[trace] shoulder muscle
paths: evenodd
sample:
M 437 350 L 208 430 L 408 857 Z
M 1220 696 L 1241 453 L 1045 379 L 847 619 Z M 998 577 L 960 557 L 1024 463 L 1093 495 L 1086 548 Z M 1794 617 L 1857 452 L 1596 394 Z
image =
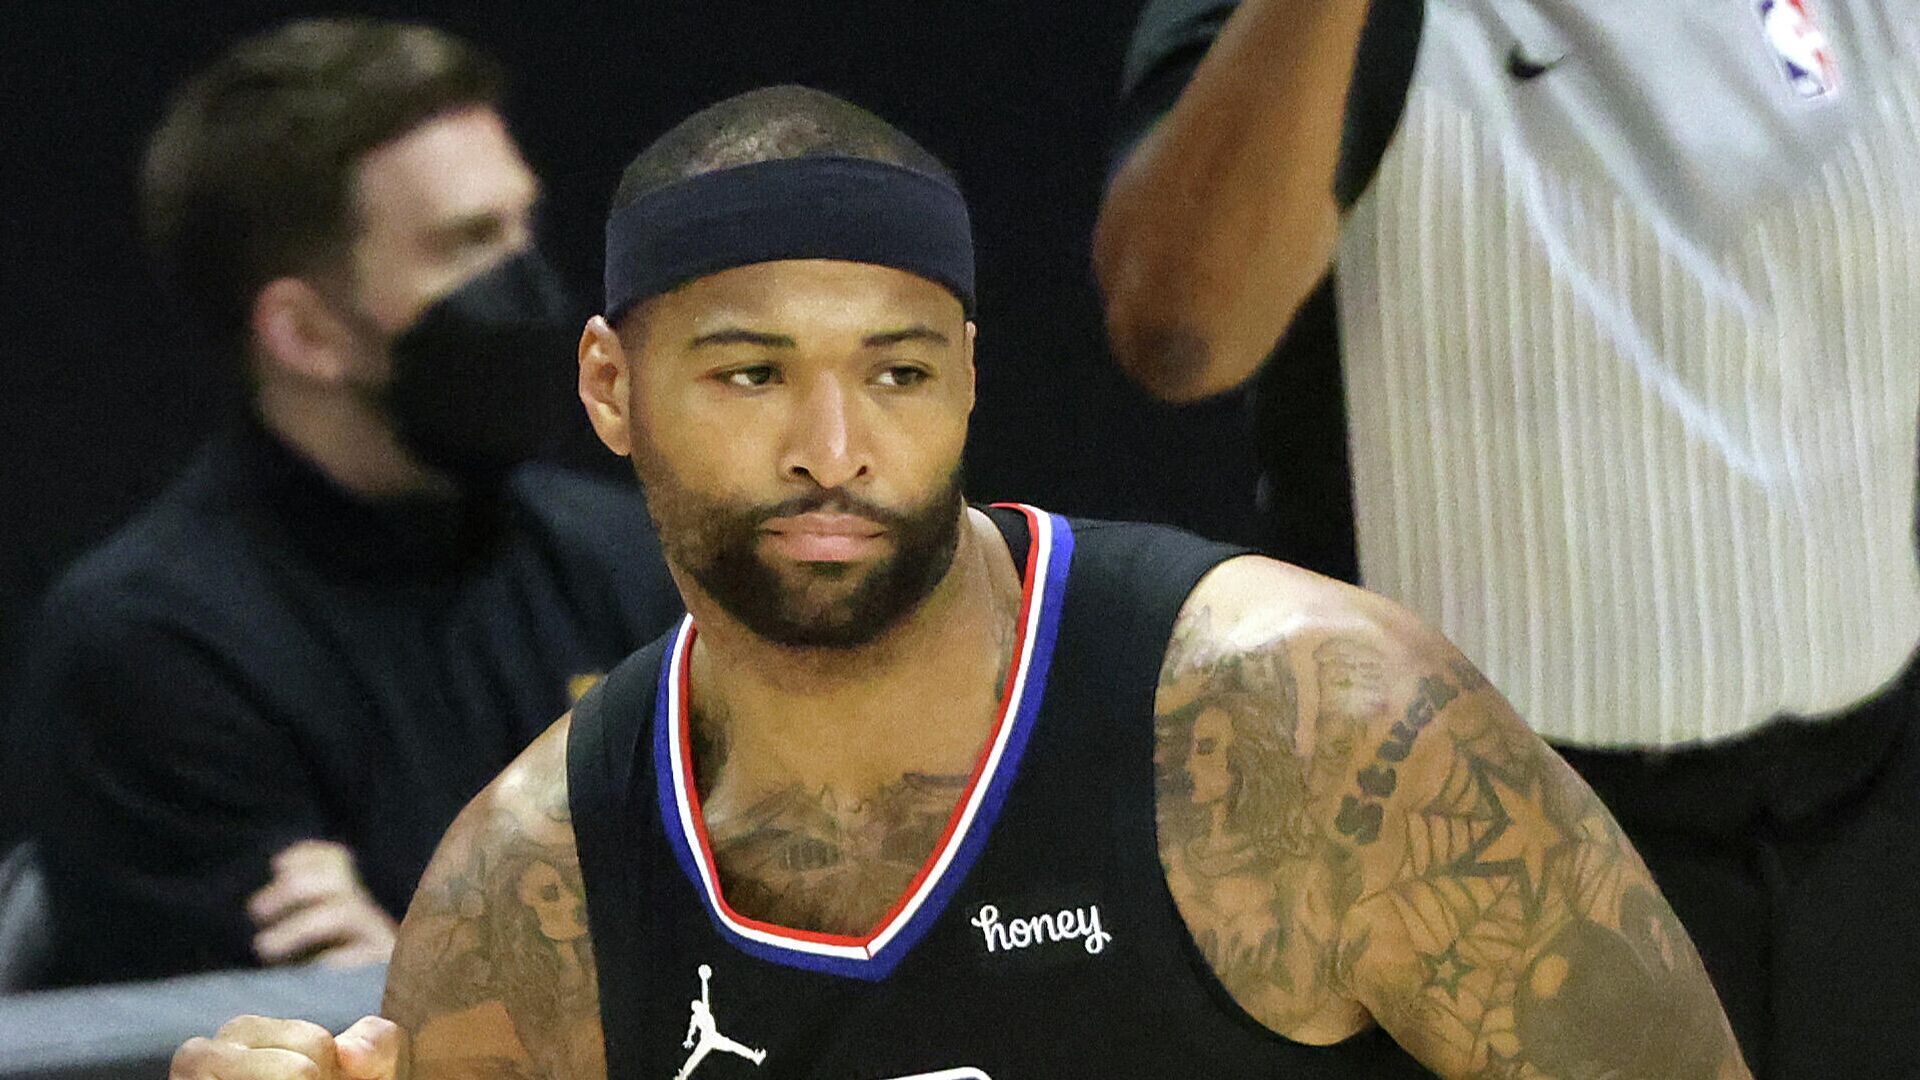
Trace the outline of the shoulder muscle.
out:
M 1300 1041 L 1326 1044 L 1353 1034 L 1367 1024 L 1366 1012 L 1343 986 L 1336 968 L 1341 920 L 1362 888 L 1362 865 L 1336 827 L 1339 785 L 1351 774 L 1348 764 L 1383 710 L 1388 660 L 1364 608 L 1371 598 L 1330 580 L 1268 559 L 1249 557 L 1225 562 L 1202 580 L 1182 610 L 1163 664 L 1156 701 L 1156 757 L 1159 845 L 1170 888 L 1192 934 L 1220 980 L 1244 1009 L 1271 1029 Z

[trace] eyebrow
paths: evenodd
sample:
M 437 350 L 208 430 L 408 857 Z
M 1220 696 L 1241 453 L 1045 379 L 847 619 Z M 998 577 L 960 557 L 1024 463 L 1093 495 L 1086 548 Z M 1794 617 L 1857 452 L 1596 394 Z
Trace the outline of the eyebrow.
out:
M 689 350 L 710 346 L 743 344 L 771 348 L 796 348 L 796 341 L 790 336 L 730 327 L 701 334 L 693 338 L 688 345 Z
M 429 225 L 429 235 L 437 242 L 445 242 L 457 239 L 480 227 L 506 228 L 516 213 L 523 211 L 530 218 L 537 214 L 546 198 L 544 190 L 537 180 L 527 189 L 524 205 L 516 208 L 502 208 L 498 206 L 485 206 L 454 213 Z
M 882 348 L 911 341 L 924 341 L 944 346 L 950 343 L 947 336 L 926 326 L 917 324 L 909 327 L 867 336 L 862 343 L 869 348 Z
M 735 327 L 729 327 L 697 335 L 687 345 L 690 350 L 710 346 L 749 345 L 767 348 L 790 349 L 798 347 L 795 339 L 787 335 L 764 332 Z M 868 335 L 861 344 L 866 348 L 883 348 L 911 341 L 924 341 L 944 345 L 949 343 L 947 336 L 926 326 L 917 324 L 909 327 Z

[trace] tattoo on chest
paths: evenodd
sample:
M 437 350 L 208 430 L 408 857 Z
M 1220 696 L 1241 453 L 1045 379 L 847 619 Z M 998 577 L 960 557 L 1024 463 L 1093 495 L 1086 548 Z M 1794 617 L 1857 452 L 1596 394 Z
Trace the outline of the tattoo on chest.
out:
M 695 710 L 691 726 L 696 786 L 702 797 L 708 834 L 728 905 L 749 917 L 792 928 L 856 936 L 870 931 L 906 892 L 944 834 L 971 776 L 910 771 L 875 791 L 851 794 L 796 783 L 740 804 L 714 797 L 723 787 L 732 749 L 726 711 L 709 705 Z M 1001 704 L 1016 643 L 1017 606 L 995 621 L 997 661 L 994 666 L 994 701 Z
M 707 825 L 727 902 L 744 915 L 794 928 L 856 936 L 870 930 L 904 893 L 936 846 L 968 781 L 968 776 L 910 773 L 864 797 L 848 798 L 830 790 L 790 786 L 734 810 L 708 813 Z

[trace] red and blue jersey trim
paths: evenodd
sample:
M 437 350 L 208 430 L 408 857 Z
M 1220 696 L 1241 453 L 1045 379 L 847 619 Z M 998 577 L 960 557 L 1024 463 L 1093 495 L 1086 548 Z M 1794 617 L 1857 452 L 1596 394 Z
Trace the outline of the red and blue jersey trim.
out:
M 1000 711 L 940 842 L 899 900 L 870 932 L 857 936 L 817 933 L 755 920 L 731 909 L 723 895 L 693 778 L 688 711 L 688 657 L 697 632 L 690 615 L 674 630 L 662 665 L 655 711 L 654 757 L 663 826 L 674 854 L 702 900 L 717 932 L 739 950 L 768 962 L 863 980 L 885 979 L 937 921 L 984 847 L 1012 784 L 1044 697 L 1073 552 L 1073 535 L 1066 519 L 1021 504 L 1005 504 L 1027 516 L 1030 535 L 1015 648 Z

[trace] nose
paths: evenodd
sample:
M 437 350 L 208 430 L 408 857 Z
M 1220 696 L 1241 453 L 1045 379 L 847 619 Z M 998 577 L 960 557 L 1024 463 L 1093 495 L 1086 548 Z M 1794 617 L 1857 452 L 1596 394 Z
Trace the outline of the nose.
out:
M 808 479 L 823 489 L 837 488 L 866 476 L 870 470 L 863 439 L 859 433 L 858 400 L 853 400 L 838 379 L 821 378 L 808 388 L 795 417 L 783 465 L 785 475 L 798 479 Z

